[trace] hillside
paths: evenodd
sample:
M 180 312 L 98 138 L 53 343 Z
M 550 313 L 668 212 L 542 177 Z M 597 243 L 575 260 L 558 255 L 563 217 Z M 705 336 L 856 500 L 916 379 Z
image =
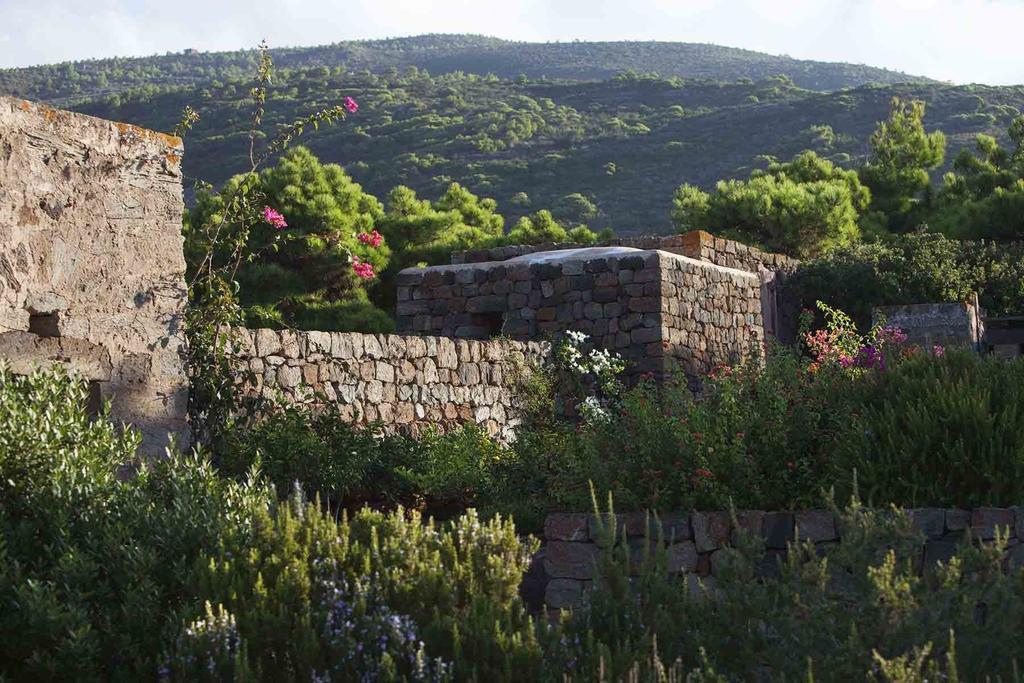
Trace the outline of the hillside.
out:
M 847 165 L 856 165 L 866 152 L 868 136 L 895 94 L 928 102 L 927 127 L 944 130 L 949 138 L 948 162 L 980 132 L 1004 139 L 1006 126 L 1024 107 L 1023 87 L 952 86 L 933 82 L 862 85 L 832 93 L 801 87 L 796 74 L 754 80 L 745 77 L 782 59 L 728 48 L 664 43 L 585 43 L 530 45 L 469 36 L 426 37 L 274 51 L 278 71 L 272 89 L 267 131 L 350 94 L 361 107 L 346 123 L 304 140 L 324 161 L 340 162 L 353 177 L 381 199 L 397 184 L 405 184 L 433 199 L 453 180 L 497 201 L 509 224 L 518 216 L 549 207 L 559 219 L 629 232 L 667 230 L 671 192 L 683 181 L 708 187 L 718 179 L 745 175 L 768 155 L 785 159 L 806 148 Z M 72 109 L 169 131 L 187 103 L 203 116 L 186 143 L 185 173 L 217 183 L 241 169 L 246 150 L 252 51 L 75 64 L 80 91 L 120 92 L 80 99 Z M 66 66 L 0 72 L 0 90 L 53 102 L 68 97 L 69 82 L 53 74 Z M 718 79 L 626 73 L 595 81 L 615 68 L 632 66 L 667 74 L 687 68 Z M 806 63 L 832 86 L 839 84 L 839 71 L 822 71 L 827 65 Z M 844 84 L 868 74 L 860 67 L 838 65 L 850 71 Z M 557 64 L 559 80 L 532 78 L 530 69 L 552 75 Z M 473 69 L 502 72 L 510 78 L 472 73 Z M 589 199 L 592 208 L 570 197 L 576 192 Z M 401 67 L 423 65 L 429 72 Z
M 801 88 L 828 91 L 870 83 L 926 82 L 930 79 L 862 65 L 802 60 L 716 45 L 672 42 L 602 42 L 526 43 L 473 35 L 428 35 L 384 40 L 346 41 L 324 46 L 274 49 L 271 53 L 280 68 L 326 67 L 381 72 L 413 66 L 437 74 L 459 71 L 480 75 L 494 74 L 502 78 L 604 80 L 626 71 L 722 81 L 746 78 L 757 80 L 784 74 Z M 211 53 L 185 52 L 148 57 L 103 59 L 17 69 L 0 70 L 0 92 L 62 105 L 78 99 L 116 94 L 133 87 L 181 86 L 248 76 L 256 65 L 256 50 Z

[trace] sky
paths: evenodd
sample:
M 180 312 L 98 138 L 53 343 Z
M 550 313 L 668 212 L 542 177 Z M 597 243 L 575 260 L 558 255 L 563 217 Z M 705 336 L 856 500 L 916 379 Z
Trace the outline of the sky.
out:
M 0 0 L 0 68 L 113 56 L 139 56 L 193 49 L 212 51 L 253 47 L 265 38 L 273 46 L 307 46 L 340 41 L 436 33 L 477 33 L 524 41 L 613 40 L 656 40 L 712 43 L 807 59 L 861 63 L 959 83 L 1024 84 L 1024 0 L 498 0 L 39 0 Z

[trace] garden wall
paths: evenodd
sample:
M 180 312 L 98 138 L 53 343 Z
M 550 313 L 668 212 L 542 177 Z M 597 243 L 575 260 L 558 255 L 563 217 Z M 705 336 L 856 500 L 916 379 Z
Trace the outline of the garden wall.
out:
M 91 405 L 110 399 L 113 419 L 131 423 L 143 433 L 142 453 L 161 454 L 171 433 L 187 445 L 187 386 L 181 329 L 186 297 L 181 226 L 183 208 L 180 139 L 131 126 L 56 110 L 14 98 L 0 97 L 0 354 L 18 374 L 59 361 L 90 379 Z
M 501 340 L 481 341 L 431 337 L 259 329 L 234 331 L 238 350 L 235 356 L 240 380 L 250 396 L 270 399 L 280 397 L 289 402 L 333 406 L 345 421 L 366 425 L 380 420 L 386 431 L 416 434 L 430 424 L 445 430 L 466 423 L 480 424 L 490 435 L 509 440 L 520 417 L 515 395 L 519 381 L 533 364 L 545 360 L 550 349 L 542 343 Z
M 572 607 L 579 602 L 592 581 L 596 558 L 601 551 L 598 544 L 598 519 L 591 513 L 558 513 L 547 515 L 544 532 L 545 544 L 538 559 L 542 561 L 547 583 L 544 592 L 544 602 L 549 609 Z M 1024 507 L 1008 508 L 980 508 L 973 510 L 926 508 L 907 510 L 914 529 L 923 535 L 919 570 L 952 557 L 969 530 L 975 539 L 992 540 L 997 527 L 1010 533 L 1006 559 L 1013 566 L 1024 566 Z M 693 591 L 699 587 L 713 588 L 716 574 L 725 558 L 723 549 L 733 543 L 737 531 L 728 512 L 662 514 L 661 521 L 669 571 L 687 576 Z M 740 511 L 735 515 L 740 528 L 763 538 L 767 553 L 757 572 L 765 576 L 775 571 L 778 560 L 784 557 L 788 543 L 797 539 L 810 540 L 823 552 L 842 540 L 842 530 L 829 510 L 805 510 L 793 512 Z M 647 537 L 657 539 L 657 528 L 644 512 L 615 515 L 619 538 L 629 544 L 635 554 L 640 552 Z M 612 522 L 608 516 L 602 516 L 606 526 Z

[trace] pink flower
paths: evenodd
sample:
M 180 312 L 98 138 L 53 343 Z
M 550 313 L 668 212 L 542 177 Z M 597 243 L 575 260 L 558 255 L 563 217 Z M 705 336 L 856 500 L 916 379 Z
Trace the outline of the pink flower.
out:
M 360 260 L 358 256 L 353 256 L 353 270 L 358 277 L 367 280 L 375 278 L 375 272 L 372 264 Z
M 355 113 L 358 109 L 358 105 L 356 101 L 351 97 L 346 96 L 343 101 L 343 104 L 349 113 Z
M 940 345 L 933 345 L 933 355 L 939 357 L 944 356 L 944 347 Z
M 274 209 L 268 206 L 264 206 L 263 211 L 263 219 L 265 221 L 276 229 L 280 230 L 288 226 L 288 225 L 283 215 Z
M 381 234 L 375 229 L 371 233 L 361 232 L 357 234 L 357 239 L 362 243 L 370 246 L 376 248 L 381 245 L 383 238 Z

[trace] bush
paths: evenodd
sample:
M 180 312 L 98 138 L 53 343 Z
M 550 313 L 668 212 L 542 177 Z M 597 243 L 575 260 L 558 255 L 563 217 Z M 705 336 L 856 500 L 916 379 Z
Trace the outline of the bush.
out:
M 546 511 L 587 509 L 590 484 L 613 493 L 623 508 L 672 510 L 725 508 L 788 509 L 819 506 L 832 487 L 845 497 L 853 494 L 858 480 L 861 491 L 872 504 L 959 506 L 1014 505 L 1024 499 L 1024 450 L 1018 437 L 1024 428 L 1024 362 L 980 357 L 966 350 L 951 349 L 938 356 L 884 341 L 890 333 L 880 329 L 874 346 L 863 346 L 869 338 L 852 335 L 853 355 L 830 347 L 813 363 L 787 347 L 772 347 L 764 364 L 751 363 L 735 368 L 721 368 L 705 381 L 703 398 L 695 402 L 681 383 L 660 387 L 644 382 L 605 407 L 605 415 L 585 419 L 576 427 L 556 423 L 520 433 L 515 458 L 509 458 L 495 478 L 498 501 L 534 521 Z M 818 334 L 812 338 L 819 346 L 825 338 Z
M 1024 443 L 1019 436 L 1024 433 L 1024 362 L 981 357 L 967 350 L 950 350 L 940 357 L 916 354 L 886 373 L 876 373 L 850 385 L 853 423 L 837 452 L 840 458 L 837 469 L 845 481 L 842 491 L 852 491 L 853 483 L 848 476 L 855 470 L 862 494 L 873 503 L 896 503 L 903 506 L 948 505 L 967 507 L 1016 504 L 1024 500 Z
M 909 518 L 892 510 L 871 511 L 854 502 L 838 515 L 844 538 L 838 545 L 816 547 L 810 541 L 792 544 L 784 560 L 767 552 L 760 540 L 741 533 L 734 547 L 720 549 L 722 570 L 701 586 L 693 576 L 670 576 L 665 569 L 666 554 L 662 543 L 649 542 L 630 552 L 628 543 L 615 543 L 615 525 L 606 524 L 602 552 L 588 604 L 564 624 L 565 663 L 577 680 L 868 680 L 891 681 L 959 680 L 1017 680 L 1024 644 L 1024 572 L 1018 567 L 1006 574 L 1001 564 L 1007 538 L 980 547 L 964 543 L 955 557 L 919 576 L 922 536 L 912 531 Z
M 86 385 L 59 372 L 17 377 L 0 369 L 0 566 L 0 676 L 22 680 L 65 678 L 71 671 L 79 679 L 226 678 L 282 679 L 320 677 L 348 678 L 373 672 L 382 680 L 445 680 L 455 665 L 463 678 L 506 679 L 540 667 L 538 632 L 518 600 L 517 589 L 535 544 L 518 538 L 512 523 L 498 518 L 484 524 L 471 512 L 443 528 L 403 509 L 387 514 L 365 510 L 338 520 L 300 497 L 279 505 L 269 489 L 251 481 L 241 484 L 220 477 L 203 457 L 175 455 L 142 468 L 136 476 L 123 481 L 116 476 L 118 466 L 133 457 L 137 436 L 118 432 L 105 418 L 90 421 L 85 412 Z
M 811 309 L 818 299 L 850 313 L 863 329 L 870 325 L 872 306 L 966 301 L 973 291 L 978 293 L 981 306 L 991 315 L 1024 315 L 1024 291 L 1021 284 L 1024 273 L 1024 244 L 998 244 L 980 241 L 956 241 L 937 234 L 915 233 L 892 237 L 883 241 L 835 249 L 824 257 L 805 262 L 794 277 L 787 280 L 784 298 Z
M 498 462 L 509 457 L 512 453 L 492 440 L 477 425 L 469 425 L 445 434 L 430 429 L 418 439 L 397 435 L 384 435 L 382 425 L 360 426 L 349 423 L 333 410 L 312 406 L 282 404 L 264 406 L 254 419 L 237 427 L 230 444 L 219 457 L 219 466 L 226 475 L 242 479 L 256 466 L 272 481 L 280 497 L 286 497 L 297 483 L 309 497 L 318 494 L 336 507 L 357 508 L 365 504 L 393 506 L 399 504 L 427 509 L 445 516 L 486 501 L 495 484 L 492 471 Z
M 249 531 L 250 511 L 270 500 L 261 486 L 227 482 L 199 457 L 177 455 L 142 467 L 138 475 L 126 482 L 118 480 L 118 468 L 133 459 L 138 437 L 130 431 L 120 432 L 103 417 L 91 421 L 86 412 L 87 383 L 69 378 L 60 370 L 19 377 L 0 367 L 0 606 L 0 674 L 19 679 L 50 679 L 66 677 L 70 671 L 80 680 L 153 678 L 157 657 L 184 601 L 197 556 L 221 543 L 240 544 Z

